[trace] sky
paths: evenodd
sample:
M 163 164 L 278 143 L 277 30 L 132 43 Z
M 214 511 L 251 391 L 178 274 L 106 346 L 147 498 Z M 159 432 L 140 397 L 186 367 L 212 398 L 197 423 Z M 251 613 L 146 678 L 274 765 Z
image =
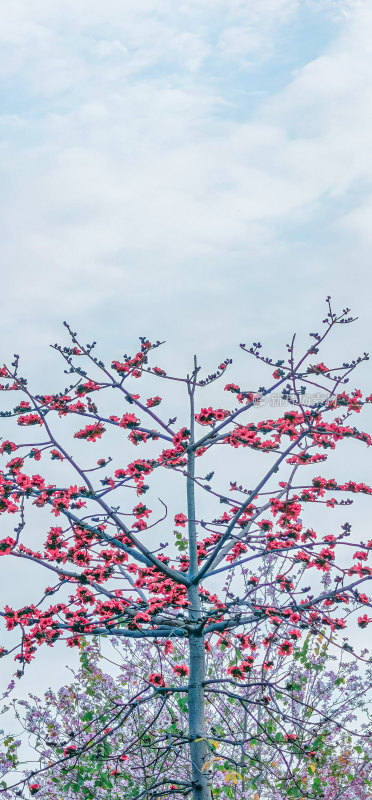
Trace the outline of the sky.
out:
M 0 8 L 0 215 L 2 259 L 2 358 L 19 351 L 43 372 L 51 362 L 47 344 L 61 338 L 63 319 L 109 348 L 118 340 L 128 347 L 142 334 L 167 340 L 170 351 L 220 353 L 224 343 L 232 348 L 244 337 L 265 336 L 270 340 L 322 318 L 325 296 L 330 293 L 339 306 L 349 305 L 361 320 L 355 333 L 356 343 L 368 338 L 372 153 L 370 145 L 372 8 L 368 0 L 259 0 L 186 0 L 177 4 L 163 0 L 88 0 L 13 0 Z
M 62 320 L 67 320 L 86 342 L 96 339 L 100 355 L 113 358 L 137 348 L 138 335 L 166 341 L 164 355 L 181 373 L 190 368 L 195 351 L 208 371 L 225 357 L 237 354 L 239 342 L 263 341 L 270 355 L 280 357 L 290 334 L 317 330 L 325 312 L 325 296 L 331 295 L 337 310 L 350 306 L 358 322 L 342 331 L 330 354 L 342 352 L 348 359 L 371 348 L 370 304 L 371 278 L 372 149 L 369 142 L 372 119 L 372 6 L 369 0 L 187 0 L 63 0 L 15 0 L 0 5 L 0 138 L 1 364 L 18 352 L 35 391 L 46 391 L 55 380 L 61 388 L 61 366 L 49 344 L 66 340 Z M 42 685 L 49 668 L 47 661 L 32 672 L 34 684 Z M 360 383 L 370 390 L 368 366 L 362 366 Z M 361 480 L 367 480 L 369 462 L 361 460 Z M 249 382 L 252 374 L 239 363 Z

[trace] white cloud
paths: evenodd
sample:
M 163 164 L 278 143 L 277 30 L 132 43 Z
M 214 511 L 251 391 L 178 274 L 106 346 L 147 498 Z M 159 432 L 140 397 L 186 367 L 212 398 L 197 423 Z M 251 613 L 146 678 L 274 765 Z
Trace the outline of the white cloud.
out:
M 263 0 L 259 5 L 252 2 L 185 2 L 176 7 L 168 2 L 117 2 L 27 2 L 20 1 L 2 7 L 0 29 L 4 44 L 3 68 L 5 99 L 13 110 L 0 120 L 3 129 L 2 244 L 7 273 L 3 285 L 8 301 L 4 314 L 10 329 L 14 317 L 34 320 L 32 329 L 58 323 L 61 316 L 106 307 L 121 293 L 130 295 L 148 319 L 155 292 L 158 307 L 168 308 L 173 292 L 189 293 L 189 283 L 196 280 L 198 296 L 215 298 L 209 325 L 214 327 L 216 310 L 223 310 L 229 275 L 244 289 L 234 296 L 238 311 L 231 323 L 233 330 L 245 316 L 245 294 L 259 298 L 301 259 L 311 286 L 310 274 L 328 259 L 326 293 L 346 275 L 345 288 L 356 289 L 347 278 L 346 261 L 358 238 L 357 219 L 367 218 L 372 160 L 369 146 L 372 13 L 367 3 L 331 3 L 314 1 L 304 4 L 321 26 L 322 13 L 348 11 L 347 22 L 330 29 L 334 38 L 303 67 L 287 68 L 284 87 L 269 93 L 270 80 L 254 107 L 249 92 L 257 91 L 263 61 L 272 59 L 272 73 L 287 55 L 276 48 L 279 41 L 290 48 L 304 7 L 293 0 Z M 317 219 L 329 216 L 327 245 L 317 243 Z M 310 242 L 300 246 L 304 227 L 311 231 Z M 301 285 L 294 278 L 291 291 L 300 293 Z M 363 184 L 363 199 L 355 200 L 359 184 Z M 356 246 L 364 253 L 361 236 Z M 258 319 L 260 302 L 254 304 Z M 322 290 L 312 288 L 314 298 Z
M 261 0 L 260 4 L 236 2 L 232 0 L 221 2 L 184 2 L 176 7 L 168 0 L 152 2 L 126 2 L 124 6 L 119 0 L 108 0 L 104 5 L 98 0 L 67 0 L 62 4 L 55 0 L 39 0 L 31 5 L 25 0 L 15 0 L 12 4 L 4 5 L 0 11 L 0 40 L 3 44 L 2 75 L 15 75 L 26 65 L 31 85 L 40 92 L 57 91 L 73 86 L 75 80 L 89 80 L 89 73 L 97 73 L 97 64 L 90 63 L 87 71 L 86 57 L 93 48 L 100 56 L 123 59 L 122 70 L 134 72 L 147 67 L 166 64 L 193 72 L 198 70 L 209 56 L 219 55 L 219 49 L 226 56 L 239 60 L 243 56 L 242 47 L 252 42 L 255 50 L 261 45 L 261 56 L 270 45 L 276 28 L 298 9 L 298 0 Z M 236 36 L 237 29 L 240 33 L 239 41 Z M 106 72 L 105 80 L 110 78 Z

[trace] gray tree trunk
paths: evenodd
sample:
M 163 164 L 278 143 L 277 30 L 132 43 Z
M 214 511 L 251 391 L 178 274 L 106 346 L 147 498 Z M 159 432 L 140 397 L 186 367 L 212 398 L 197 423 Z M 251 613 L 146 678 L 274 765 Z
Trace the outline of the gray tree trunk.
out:
M 205 738 L 206 734 L 204 688 L 203 683 L 205 679 L 205 657 L 204 638 L 192 635 L 189 640 L 190 654 L 190 666 L 189 683 L 188 704 L 190 743 L 190 752 L 192 768 L 193 794 L 193 800 L 211 800 L 211 773 L 208 763 L 211 755 Z
M 192 768 L 193 800 L 212 800 L 211 783 L 211 771 L 208 764 L 211 755 L 206 741 L 205 700 L 205 657 L 204 636 L 196 633 L 201 621 L 201 606 L 199 592 L 199 582 L 195 581 L 188 589 L 189 611 L 189 619 L 193 626 L 194 630 L 189 636 L 189 653 L 190 663 L 188 701 L 188 708 L 191 764 Z M 194 483 L 195 473 L 195 453 L 192 449 L 188 451 L 187 486 L 188 531 L 189 545 L 189 579 L 196 579 L 198 571 L 198 559 Z M 193 379 L 188 385 L 188 389 L 190 397 L 190 444 L 194 443 L 194 395 L 197 373 L 197 364 L 195 355 Z

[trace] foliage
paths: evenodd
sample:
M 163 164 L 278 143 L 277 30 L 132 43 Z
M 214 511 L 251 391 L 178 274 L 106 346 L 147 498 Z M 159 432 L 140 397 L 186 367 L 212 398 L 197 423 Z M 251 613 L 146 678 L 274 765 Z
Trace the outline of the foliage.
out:
M 257 792 L 261 799 L 275 796 L 276 800 L 301 797 L 352 800 L 372 796 L 372 787 L 369 779 L 372 745 L 368 732 L 369 715 L 365 697 L 372 676 L 370 669 L 363 678 L 354 660 L 347 662 L 329 654 L 332 648 L 322 636 L 306 640 L 304 646 L 297 648 L 289 663 L 278 657 L 273 667 L 272 703 L 261 709 L 258 717 L 251 713 L 261 692 L 259 671 L 254 668 L 245 691 L 246 703 L 235 701 L 233 687 L 218 696 L 207 691 L 206 714 L 211 737 L 208 741 L 210 765 L 213 771 L 213 797 L 238 799 Z M 139 703 L 136 713 L 117 723 L 119 710 L 128 708 L 134 696 L 143 700 L 151 690 L 143 680 L 145 668 L 157 669 L 160 655 L 148 642 L 127 643 L 124 649 L 120 641 L 113 643 L 118 666 L 116 678 L 102 669 L 103 658 L 97 641 L 88 644 L 83 640 L 80 656 L 80 670 L 74 674 L 74 681 L 57 692 L 47 691 L 42 699 L 31 694 L 28 700 L 12 701 L 16 716 L 33 744 L 41 768 L 35 793 L 39 798 L 75 800 L 77 796 L 89 800 L 116 800 L 151 795 L 151 786 L 167 779 L 170 786 L 175 775 L 187 785 L 189 770 L 184 693 L 175 694 L 165 703 L 163 694 L 155 704 Z M 233 656 L 230 648 L 207 654 L 208 671 L 223 682 Z M 4 739 L 3 768 L 21 769 L 20 758 L 22 736 L 18 739 L 8 736 Z M 185 659 L 184 649 L 161 657 L 162 673 L 167 684 L 174 680 L 175 663 Z M 13 798 L 10 791 L 4 797 Z

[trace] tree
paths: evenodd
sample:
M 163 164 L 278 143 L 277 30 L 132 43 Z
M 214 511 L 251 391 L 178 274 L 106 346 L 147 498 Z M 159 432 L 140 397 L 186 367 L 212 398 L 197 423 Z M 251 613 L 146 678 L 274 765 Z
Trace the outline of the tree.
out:
M 0 541 L 2 555 L 36 563 L 57 581 L 35 602 L 16 610 L 7 605 L 2 613 L 8 630 L 20 629 L 20 643 L 9 649 L 20 663 L 19 677 L 39 646 L 64 638 L 68 646 L 80 646 L 82 635 L 153 641 L 166 650 L 174 642 L 187 641 L 187 659 L 176 674 L 185 679 L 183 685 L 166 685 L 161 670 L 147 674 L 148 690 L 145 702 L 169 702 L 173 695 L 183 694 L 188 726 L 186 733 L 191 767 L 186 783 L 175 777 L 152 788 L 150 797 L 191 794 L 194 800 L 211 800 L 213 775 L 205 696 L 227 691 L 233 695 L 240 691 L 240 702 L 261 709 L 274 702 L 270 671 L 273 651 L 285 660 L 301 637 L 344 629 L 348 615 L 359 609 L 358 625 L 363 628 L 371 621 L 366 610 L 371 601 L 361 590 L 372 574 L 366 563 L 372 542 L 350 541 L 351 527 L 346 521 L 336 534 L 321 534 L 303 524 L 301 514 L 309 504 L 334 508 L 352 501 L 326 497 L 326 492 L 372 494 L 371 487 L 348 479 L 343 484 L 330 477 L 316 476 L 296 484 L 297 475 L 326 459 L 344 438 L 371 446 L 371 436 L 346 422 L 372 399 L 372 394 L 363 400 L 361 390 L 340 391 L 367 354 L 333 369 L 315 358 L 332 330 L 353 321 L 348 308 L 337 316 L 329 300 L 324 333 L 310 333 L 312 341 L 300 360 L 295 358 L 295 335 L 287 348 L 288 358 L 274 362 L 261 354 L 261 343 L 240 347 L 274 372 L 272 385 L 255 393 L 230 382 L 223 388 L 237 397 L 237 408 L 196 407 L 197 394 L 225 375 L 231 359 L 222 362 L 215 373 L 202 380 L 195 356 L 193 372 L 184 378 L 168 376 L 162 368 L 149 366 L 150 354 L 161 345 L 140 337 L 140 352 L 111 362 L 111 370 L 93 355 L 94 343 L 84 347 L 66 323 L 72 346 L 53 346 L 63 356 L 74 382 L 59 393 L 35 395 L 19 372 L 19 357 L 2 369 L 3 393 L 20 392 L 25 399 L 2 414 L 8 424 L 13 420 L 31 438 L 29 427 L 40 431 L 35 441 L 2 441 L 1 452 L 10 458 L 1 474 L 1 510 L 20 518 L 14 534 Z M 259 464 L 253 490 L 230 480 L 230 496 L 216 485 L 213 468 L 203 479 L 197 472 L 203 456 L 210 466 L 212 448 L 253 449 L 274 461 L 266 470 Z M 155 524 L 148 521 L 153 512 L 142 499 L 160 472 L 185 481 L 185 506 L 174 515 L 176 528 L 173 546 L 156 540 L 156 526 L 168 527 L 168 507 L 162 499 L 162 515 Z M 163 399 L 158 394 L 146 399 L 129 390 L 132 380 L 147 377 L 176 382 L 187 391 L 189 406 L 187 425 L 175 428 L 177 418 L 163 419 L 157 410 Z M 81 467 L 83 448 L 115 432 L 114 448 L 125 430 L 131 445 L 146 450 L 149 456 L 123 464 L 121 456 L 99 458 L 95 466 Z M 250 654 L 228 668 L 225 679 L 206 676 L 206 650 L 217 640 L 217 646 L 242 643 Z M 42 552 L 21 542 L 30 505 L 45 518 L 47 510 L 61 520 L 47 531 Z M 289 406 L 276 420 L 245 421 L 250 411 L 257 420 L 257 404 L 275 393 Z M 26 473 L 26 465 L 49 455 L 61 465 L 59 485 L 47 483 L 47 477 Z M 105 413 L 104 405 L 110 390 L 132 406 L 131 412 Z M 205 521 L 201 497 L 226 505 L 224 513 Z M 259 697 L 251 702 L 251 670 L 262 655 Z M 71 436 L 68 421 L 81 416 L 89 423 Z M 226 582 L 213 594 L 204 584 L 211 579 L 218 585 L 221 576 Z M 137 493 L 136 506 L 127 503 L 131 489 Z M 109 474 L 99 481 L 95 477 L 108 467 Z M 275 484 L 280 469 L 286 479 Z M 63 599 L 50 605 L 57 592 Z M 91 374 L 78 365 L 83 359 Z M 67 434 L 58 433 L 65 421 Z M 136 700 L 127 713 L 135 714 Z M 309 585 L 301 587 L 304 574 Z
M 259 723 L 241 702 L 236 702 L 233 692 L 206 697 L 206 715 L 215 739 L 210 742 L 214 796 L 243 800 L 252 784 L 246 772 L 255 777 L 258 796 L 286 800 L 306 793 L 306 797 L 349 800 L 372 797 L 372 784 L 369 778 L 372 755 L 372 739 L 368 732 L 369 712 L 366 698 L 371 682 L 371 667 L 364 678 L 355 661 L 330 655 L 331 647 L 324 637 L 308 637 L 302 647 L 295 647 L 293 656 L 284 659 L 275 652 L 272 673 L 275 686 L 275 707 L 261 708 Z M 104 672 L 105 660 L 95 639 L 89 643 L 82 641 L 79 670 L 73 673 L 74 681 L 56 691 L 47 690 L 43 698 L 30 694 L 28 700 L 13 701 L 11 705 L 21 726 L 20 737 L 7 733 L 0 756 L 0 770 L 13 790 L 6 791 L 4 800 L 11 800 L 22 781 L 11 777 L 14 768 L 21 769 L 21 744 L 25 732 L 35 751 L 35 777 L 30 784 L 39 800 L 77 800 L 117 800 L 130 797 L 142 786 L 150 797 L 151 787 L 166 777 L 171 785 L 175 773 L 187 785 L 189 767 L 184 740 L 184 716 L 181 696 L 173 695 L 168 704 L 159 698 L 156 711 L 147 704 L 139 704 L 135 715 L 129 715 L 123 725 L 117 726 L 117 708 L 129 707 L 134 692 L 145 686 L 143 676 L 145 664 L 155 670 L 160 663 L 156 649 L 144 640 L 128 641 L 124 649 L 119 641 L 114 642 L 109 661 L 111 673 L 113 661 L 118 665 L 117 676 Z M 226 673 L 236 657 L 227 649 L 207 653 L 207 667 L 223 686 Z M 167 684 L 174 682 L 176 663 L 186 659 L 184 641 L 180 651 L 162 655 L 162 676 Z M 241 739 L 250 741 L 243 766 Z M 285 733 L 281 723 L 290 718 L 291 732 Z M 251 677 L 253 685 L 261 675 L 254 666 Z M 28 751 L 25 773 L 30 773 L 30 755 Z

